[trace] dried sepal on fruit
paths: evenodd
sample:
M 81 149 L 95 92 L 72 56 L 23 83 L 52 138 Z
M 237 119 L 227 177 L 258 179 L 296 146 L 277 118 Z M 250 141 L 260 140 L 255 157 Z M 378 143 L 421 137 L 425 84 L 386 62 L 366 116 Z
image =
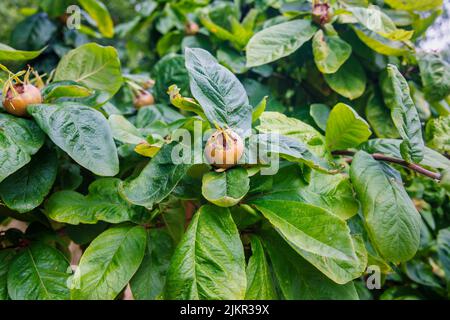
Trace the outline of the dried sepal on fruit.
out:
M 205 147 L 204 152 L 205 157 L 208 163 L 217 168 L 223 169 L 227 169 L 237 165 L 244 152 L 244 144 L 242 138 L 237 133 L 230 129 L 226 129 L 218 128 L 217 131 L 212 134 L 208 140 Z
M 155 84 L 155 80 L 151 79 L 149 79 L 142 83 L 143 90 L 144 88 L 145 90 L 153 88 Z
M 317 1 L 313 1 L 313 9 L 312 13 L 313 21 L 318 24 L 320 25 L 324 25 L 330 22 L 331 20 L 331 10 L 330 6 L 326 1 L 316 0 Z

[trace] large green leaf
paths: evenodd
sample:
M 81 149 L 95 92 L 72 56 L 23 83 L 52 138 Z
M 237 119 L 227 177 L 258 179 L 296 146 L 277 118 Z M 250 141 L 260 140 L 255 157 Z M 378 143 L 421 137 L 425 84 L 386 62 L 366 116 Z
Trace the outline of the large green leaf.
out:
M 17 50 L 11 47 L 4 44 L 0 43 L 0 63 L 4 64 L 8 64 L 12 62 L 15 62 L 26 61 L 34 59 L 40 55 L 43 51 L 44 49 L 39 50 L 35 51 L 29 51 Z
M 391 7 L 395 9 L 402 10 L 406 10 L 411 11 L 415 10 L 420 11 L 425 11 L 441 7 L 443 3 L 443 0 L 429 0 L 425 1 L 409 0 L 385 0 L 385 3 L 389 5 Z
M 354 148 L 366 141 L 370 137 L 371 133 L 369 126 L 365 120 L 361 117 L 349 106 L 343 103 L 338 103 L 331 111 L 327 122 L 326 137 L 326 142 L 330 151 L 342 149 Z
M 83 254 L 78 267 L 71 281 L 71 298 L 75 300 L 112 300 L 118 295 L 127 284 L 138 269 L 144 256 L 147 238 L 147 234 L 144 228 L 140 226 L 118 226 L 107 230 L 98 236 L 89 246 Z
M 18 24 L 17 24 L 11 35 L 11 46 L 17 49 L 22 50 L 38 51 L 45 47 L 51 40 L 57 31 L 57 27 L 49 18 L 46 13 L 40 13 L 34 14 L 26 18 Z
M 123 182 L 119 188 L 122 195 L 131 203 L 151 208 L 169 195 L 186 173 L 190 166 L 187 164 L 175 164 L 172 160 L 172 151 L 177 144 L 173 143 L 164 146 L 142 171 L 137 177 L 131 180 Z
M 96 174 L 102 176 L 113 176 L 118 173 L 119 168 L 119 164 L 117 152 L 110 128 L 106 119 L 100 112 L 92 108 L 71 102 L 60 103 L 62 104 L 36 105 L 31 106 L 27 109 L 41 128 L 50 138 L 56 145 L 69 154 L 69 156 L 82 166 Z
M 341 66 L 345 63 L 350 56 L 352 51 L 352 47 L 348 43 L 343 40 L 337 35 L 325 35 L 323 31 L 319 29 L 315 34 L 313 38 L 313 42 L 312 46 L 313 50 L 314 58 L 317 67 L 323 74 L 331 74 L 337 72 Z
M 396 139 L 372 139 L 367 142 L 360 147 L 364 150 L 370 153 L 378 153 L 398 158 L 401 158 L 400 147 L 402 140 Z M 450 167 L 450 160 L 438 152 L 425 146 L 424 151 L 424 157 L 420 164 L 429 167 L 439 169 L 446 169 Z
M 7 300 L 8 298 L 7 280 L 7 276 L 9 269 L 11 263 L 15 255 L 15 251 L 12 249 L 4 249 L 0 251 L 0 301 L 3 300 Z
M 194 97 L 202 107 L 206 116 L 211 123 L 229 127 L 246 131 L 251 128 L 252 108 L 249 103 L 246 91 L 235 75 L 226 68 L 220 65 L 212 55 L 203 49 L 195 48 L 194 49 L 186 48 L 185 52 L 186 60 L 186 65 L 190 78 L 190 88 Z
M 69 264 L 64 255 L 54 248 L 42 243 L 36 243 L 22 250 L 10 264 L 7 279 L 8 289 L 8 293 L 11 299 L 16 300 L 65 300 L 69 298 L 69 289 L 67 283 L 70 273 Z
M 54 221 L 76 225 L 81 223 L 84 224 L 94 224 L 100 221 L 105 221 L 111 223 L 119 223 L 127 221 L 141 221 L 145 212 L 143 208 L 132 205 L 120 197 L 118 190 L 120 180 L 116 178 L 103 178 L 93 182 L 89 187 L 89 194 L 86 196 L 74 191 L 65 190 L 54 193 L 49 199 L 45 207 L 45 213 Z
M 304 144 L 314 153 L 318 156 L 324 156 L 326 152 L 325 143 L 325 137 L 313 127 L 306 123 L 295 118 L 288 117 L 282 113 L 276 112 L 264 112 L 259 119 L 261 123 L 257 126 L 257 130 L 262 133 L 278 133 L 278 134 L 293 138 Z
M 267 249 L 273 269 L 281 291 L 285 299 L 292 300 L 355 300 L 359 298 L 352 282 L 343 285 L 337 284 L 328 278 L 321 272 L 295 252 L 279 235 L 272 231 L 263 233 L 263 238 L 264 244 Z
M 397 130 L 394 125 L 390 115 L 390 110 L 385 106 L 379 93 L 375 91 L 368 99 L 367 104 L 365 110 L 366 117 L 368 121 L 371 125 L 373 130 L 377 137 L 382 138 L 398 138 L 399 134 Z
M 339 69 L 338 71 L 332 74 L 324 74 L 324 78 L 326 82 L 334 91 L 343 96 L 352 100 L 353 100 L 359 97 L 364 93 L 366 86 L 366 75 L 363 68 L 359 62 L 356 58 L 350 57 Z
M 210 205 L 205 205 L 195 214 L 187 231 L 175 252 L 170 265 L 166 279 L 165 298 L 170 299 L 244 299 L 246 288 L 245 259 L 243 248 L 238 231 L 228 209 L 218 207 Z
M 306 203 L 325 209 L 342 219 L 347 219 L 355 215 L 358 211 L 359 206 L 354 194 L 348 177 L 341 174 L 330 175 L 321 173 L 317 171 L 311 171 L 308 183 L 303 178 L 304 174 L 299 166 L 291 164 L 280 168 L 276 176 L 260 176 L 254 177 L 260 179 L 252 183 L 251 193 L 258 193 L 251 197 L 254 198 L 294 201 Z M 267 190 L 260 190 L 263 185 L 269 186 Z
M 256 136 L 258 143 L 258 155 L 265 154 L 278 154 L 280 157 L 292 162 L 296 162 L 303 163 L 312 168 L 319 171 L 332 173 L 333 169 L 329 165 L 328 161 L 323 158 L 317 156 L 309 150 L 309 148 L 303 143 L 292 137 L 280 135 L 276 133 L 261 133 Z M 266 159 L 260 158 L 259 162 L 264 163 Z
M 410 52 L 407 47 L 402 44 L 404 43 L 397 41 L 393 41 L 389 39 L 383 37 L 374 32 L 367 29 L 361 26 L 355 26 L 354 30 L 359 39 L 364 43 L 371 49 L 380 54 L 390 56 L 401 56 L 405 55 Z
M 351 7 L 348 9 L 353 15 L 357 20 L 360 23 L 369 30 L 370 30 L 386 38 L 397 41 L 405 41 L 410 39 L 413 35 L 413 31 L 409 31 L 397 28 L 395 24 L 388 15 L 381 11 L 379 7 L 371 4 L 368 8 L 360 7 Z
M 54 81 L 70 80 L 78 82 L 92 89 L 107 93 L 110 98 L 119 90 L 122 85 L 123 81 L 120 62 L 116 49 L 112 47 L 104 47 L 94 43 L 88 43 L 68 52 L 60 61 L 55 71 Z
M 310 20 L 297 20 L 286 22 L 269 27 L 257 33 L 251 38 L 246 47 L 247 61 L 247 67 L 252 67 L 262 65 L 276 60 L 289 55 L 295 51 L 312 38 L 317 29 Z
M 343 220 L 326 210 L 305 203 L 280 199 L 267 199 L 261 198 L 251 202 L 265 216 L 278 232 L 299 254 L 336 283 L 344 284 L 360 276 L 364 271 L 367 261 L 367 255 L 364 248 L 360 249 L 362 244 L 351 237 L 349 228 Z
M 209 172 L 203 175 L 202 184 L 202 194 L 207 200 L 216 205 L 222 207 L 230 207 L 236 205 L 247 193 L 249 189 L 249 178 L 246 168 L 239 167 L 221 172 Z
M 50 191 L 57 175 L 58 166 L 56 154 L 52 151 L 43 148 L 39 153 L 34 156 L 31 162 L 10 176 L 0 183 L 0 196 L 5 205 L 11 209 L 22 213 L 30 211 L 39 206 Z
M 442 57 L 438 52 L 424 52 L 417 55 L 420 72 L 425 95 L 431 100 L 436 101 L 440 101 L 450 95 L 450 66 Z
M 0 114 L 0 182 L 15 172 L 28 163 L 31 159 L 31 155 L 35 154 L 42 146 L 44 142 L 45 136 L 35 122 L 5 114 Z
M 147 246 L 143 260 L 138 270 L 130 281 L 131 290 L 135 299 L 140 300 L 153 300 L 159 298 L 163 291 L 167 269 L 168 269 L 174 249 L 174 245 L 172 240 L 168 233 L 159 229 L 152 229 L 148 231 Z
M 341 174 L 331 175 L 315 171 L 312 172 L 309 184 L 299 188 L 298 191 L 299 200 L 325 209 L 343 219 L 348 219 L 353 216 L 358 212 L 358 202 L 355 200 L 353 191 L 348 177 Z
M 78 1 L 84 9 L 96 23 L 98 28 L 102 35 L 108 38 L 112 38 L 114 35 L 114 26 L 113 21 L 106 6 L 100 1 L 96 0 L 78 0 Z
M 412 162 L 420 162 L 423 158 L 423 154 L 424 144 L 422 136 L 422 127 L 418 113 L 410 95 L 410 90 L 408 84 L 403 76 L 399 71 L 395 65 L 390 64 L 387 68 L 387 72 L 382 79 L 382 89 L 385 105 L 391 109 L 391 117 L 395 126 L 403 140 L 400 148 L 402 157 L 407 161 Z
M 247 288 L 245 298 L 247 300 L 272 300 L 277 299 L 277 295 L 274 284 L 271 272 L 264 250 L 262 243 L 259 237 L 255 236 L 251 236 L 251 243 L 252 255 L 249 260 L 246 271 L 247 277 Z
M 372 156 L 363 151 L 359 151 L 353 159 L 350 172 L 351 179 L 356 192 L 361 204 L 366 227 L 373 244 L 385 260 L 396 262 L 400 262 L 409 260 L 414 256 L 419 246 L 420 234 L 420 216 L 404 188 L 400 176 L 394 169 L 383 163 L 374 160 Z

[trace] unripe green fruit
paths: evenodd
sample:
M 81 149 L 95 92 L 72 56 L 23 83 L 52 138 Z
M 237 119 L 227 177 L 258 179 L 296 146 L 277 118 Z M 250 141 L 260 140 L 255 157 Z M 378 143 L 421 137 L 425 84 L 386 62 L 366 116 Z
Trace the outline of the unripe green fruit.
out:
M 244 150 L 244 144 L 242 138 L 238 134 L 228 128 L 227 130 L 217 130 L 208 140 L 205 147 L 204 152 L 207 162 L 217 168 L 227 169 L 236 165 L 243 154 Z
M 3 105 L 6 111 L 11 114 L 18 116 L 24 116 L 28 115 L 27 111 L 27 107 L 32 104 L 37 104 L 42 103 L 42 97 L 41 93 L 39 89 L 33 85 L 29 84 L 20 84 L 14 86 L 14 91 L 10 88 L 7 92 L 3 100 Z

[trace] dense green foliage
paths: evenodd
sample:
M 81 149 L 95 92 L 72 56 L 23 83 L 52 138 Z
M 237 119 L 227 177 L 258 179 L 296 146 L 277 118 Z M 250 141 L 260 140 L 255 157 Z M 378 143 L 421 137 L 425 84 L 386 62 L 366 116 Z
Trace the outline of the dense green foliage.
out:
M 14 116 L 6 106 L 0 109 L 0 299 L 122 299 L 126 287 L 135 299 L 448 299 L 450 286 L 450 65 L 436 52 L 419 51 L 414 46 L 441 12 L 442 0 L 332 0 L 328 1 L 292 0 L 147 0 L 135 1 L 63 0 L 36 0 L 14 5 L 7 1 L 8 16 L 0 30 L 0 76 L 3 102 L 21 94 L 14 85 L 29 81 L 41 90 L 42 102 L 25 106 L 25 117 Z M 216 129 L 223 133 L 223 148 L 241 148 L 225 129 L 240 135 L 245 147 L 235 166 L 216 168 L 204 154 Z M 18 220 L 26 223 L 23 231 L 10 226 Z M 79 9 L 81 24 L 72 28 Z M 255 145 L 266 154 L 250 152 Z

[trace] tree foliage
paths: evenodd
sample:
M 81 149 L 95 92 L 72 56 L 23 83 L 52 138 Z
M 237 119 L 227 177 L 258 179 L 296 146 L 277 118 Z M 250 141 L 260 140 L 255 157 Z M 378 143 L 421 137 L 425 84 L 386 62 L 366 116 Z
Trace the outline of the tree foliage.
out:
M 68 0 L 60 1 L 33 1 L 13 11 L 22 20 L 9 26 L 11 38 L 0 44 L 0 76 L 3 102 L 18 96 L 22 81 L 40 88 L 43 102 L 26 106 L 26 117 L 15 116 L 0 107 L 0 299 L 120 299 L 126 287 L 136 299 L 415 299 L 448 298 L 450 279 L 449 193 L 450 161 L 450 65 L 436 52 L 424 52 L 414 46 L 441 11 L 442 1 L 299 1 L 275 0 L 211 1 L 207 0 L 116 2 L 93 0 Z M 241 148 L 226 132 L 230 129 L 242 138 L 244 150 L 232 166 L 212 166 L 204 152 L 214 130 L 224 133 L 220 148 Z M 365 281 L 375 267 L 382 289 L 369 291 Z M 81 10 L 80 25 L 72 27 L 73 12 L 66 11 L 70 4 Z M 72 242 L 82 252 L 81 259 L 70 267 Z M 8 227 L 13 218 L 27 225 L 25 232 Z M 250 151 L 256 144 L 268 157 Z M 275 158 L 277 170 L 270 170 Z

